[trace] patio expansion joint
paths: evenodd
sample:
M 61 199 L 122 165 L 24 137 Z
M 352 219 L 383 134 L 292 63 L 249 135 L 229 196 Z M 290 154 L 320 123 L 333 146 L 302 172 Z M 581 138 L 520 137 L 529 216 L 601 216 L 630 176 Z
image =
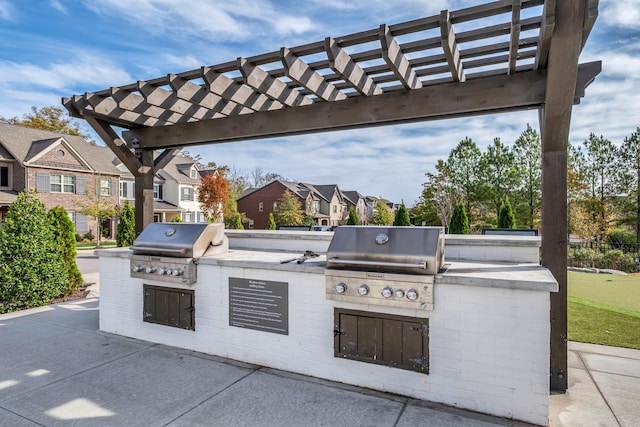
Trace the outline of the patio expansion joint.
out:
M 591 381 L 600 395 L 616 422 L 619 427 L 623 426 L 620 421 L 616 415 L 608 401 L 602 392 L 600 388 L 587 365 L 581 354 L 581 352 L 577 351 L 577 354 L 580 360 L 585 367 L 588 375 Z

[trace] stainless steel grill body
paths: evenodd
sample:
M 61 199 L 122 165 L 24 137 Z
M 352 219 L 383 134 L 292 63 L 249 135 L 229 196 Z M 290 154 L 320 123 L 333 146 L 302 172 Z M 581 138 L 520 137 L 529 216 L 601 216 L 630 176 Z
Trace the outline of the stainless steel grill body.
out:
M 326 289 L 326 298 L 338 301 L 427 310 L 433 310 L 433 289 L 434 277 L 444 264 L 444 229 L 440 227 L 387 227 L 365 226 L 339 226 L 336 231 L 327 251 L 327 267 L 325 271 Z
M 224 224 L 192 223 L 152 223 L 147 226 L 134 242 L 131 248 L 133 253 L 130 257 L 131 277 L 156 280 L 164 282 L 181 283 L 191 285 L 197 281 L 197 259 L 203 256 L 209 256 L 226 252 L 228 248 L 228 240 L 224 232 Z

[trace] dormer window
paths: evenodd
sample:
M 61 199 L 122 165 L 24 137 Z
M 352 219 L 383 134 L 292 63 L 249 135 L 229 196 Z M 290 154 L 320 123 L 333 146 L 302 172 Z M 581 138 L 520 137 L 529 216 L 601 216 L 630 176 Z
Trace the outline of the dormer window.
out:
M 197 178 L 197 172 L 195 168 L 191 168 L 190 171 L 190 178 L 194 179 Z

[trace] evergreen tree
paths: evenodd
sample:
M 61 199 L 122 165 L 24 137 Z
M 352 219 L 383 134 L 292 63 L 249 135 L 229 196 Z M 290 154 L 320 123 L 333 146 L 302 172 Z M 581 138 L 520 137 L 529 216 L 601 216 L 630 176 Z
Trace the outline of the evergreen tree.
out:
M 116 241 L 116 246 L 121 247 L 130 246 L 136 238 L 135 227 L 135 210 L 126 199 L 124 205 L 120 212 L 119 221 L 117 228 Z
M 468 218 L 466 212 L 465 207 L 462 203 L 458 203 L 455 207 L 451 218 L 451 222 L 449 228 L 449 234 L 469 234 L 469 225 Z
M 355 210 L 353 209 L 355 208 L 350 208 L 349 211 L 349 216 L 347 221 L 347 225 L 359 225 L 360 223 Z
M 234 229 L 238 229 L 240 230 L 244 229 L 244 227 L 242 223 L 242 220 L 240 215 L 236 215 L 236 220 L 233 227 Z
M 48 214 L 48 217 L 54 237 L 56 245 L 60 252 L 65 264 L 65 268 L 69 279 L 65 290 L 65 294 L 70 294 L 76 291 L 84 282 L 81 272 L 79 270 L 76 260 L 77 251 L 75 237 L 75 227 L 69 216 L 68 212 L 62 207 L 58 206 L 51 209 Z
M 401 204 L 397 210 L 395 216 L 393 223 L 394 226 L 410 226 L 411 224 L 408 212 L 403 202 Z
M 4 313 L 46 304 L 54 298 L 63 295 L 67 287 L 68 278 L 63 258 L 57 244 L 43 203 L 31 193 L 19 193 L 16 200 L 8 211 L 0 228 L 0 263 L 0 313 Z
M 269 215 L 266 229 L 269 230 L 276 230 L 277 227 L 276 224 L 274 217 L 272 213 L 269 213 Z
M 502 202 L 501 206 L 498 221 L 498 228 L 504 228 L 511 229 L 516 228 L 516 222 L 509 199 L 508 197 Z

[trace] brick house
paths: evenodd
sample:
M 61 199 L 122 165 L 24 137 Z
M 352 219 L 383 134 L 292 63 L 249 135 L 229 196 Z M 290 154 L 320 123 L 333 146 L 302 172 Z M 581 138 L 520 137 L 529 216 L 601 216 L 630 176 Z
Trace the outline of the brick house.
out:
M 108 148 L 90 145 L 82 137 L 67 135 L 16 125 L 0 124 L 0 218 L 1 220 L 19 192 L 35 190 L 47 209 L 57 206 L 62 206 L 67 210 L 76 227 L 76 233 L 83 234 L 89 232 L 97 236 L 98 229 L 96 219 L 80 213 L 80 204 L 88 200 L 87 191 L 96 191 L 96 196 L 106 198 L 109 203 L 118 204 L 118 192 L 120 171 L 112 162 L 114 155 Z M 102 226 L 108 237 L 115 237 L 115 219 L 109 219 Z
M 249 219 L 249 229 L 266 229 L 269 213 L 275 214 L 277 210 L 277 202 L 287 190 L 293 193 L 299 200 L 306 214 L 312 216 L 317 225 L 337 226 L 345 224 L 348 218 L 348 209 L 352 204 L 360 214 L 366 213 L 365 198 L 355 191 L 348 192 L 352 197 L 348 197 L 336 184 L 326 185 L 318 185 L 307 183 L 298 183 L 280 180 L 276 180 L 258 189 L 250 189 L 244 192 L 237 200 L 239 212 L 244 212 Z M 367 223 L 361 219 L 361 223 Z

